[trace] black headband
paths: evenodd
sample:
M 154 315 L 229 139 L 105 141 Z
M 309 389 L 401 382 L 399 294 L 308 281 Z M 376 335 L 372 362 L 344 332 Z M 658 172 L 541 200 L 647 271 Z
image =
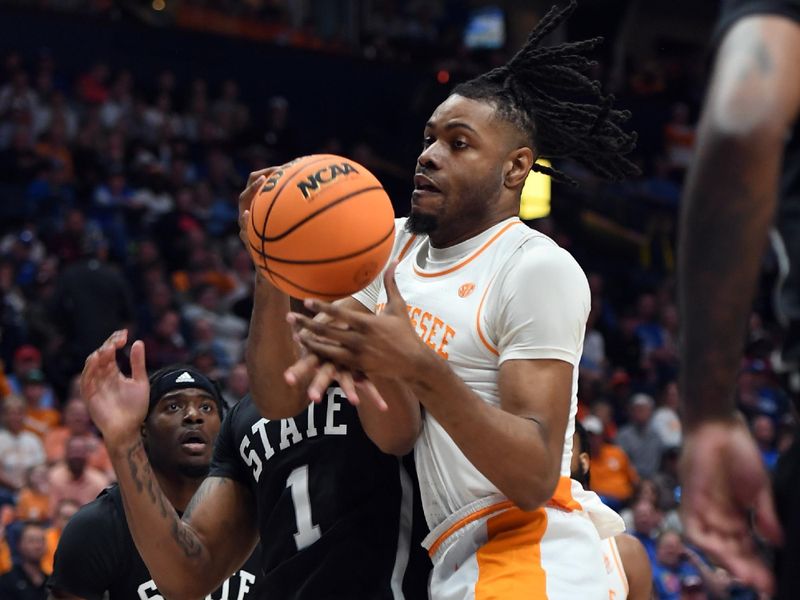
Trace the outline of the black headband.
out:
M 150 393 L 148 415 L 156 404 L 165 394 L 178 389 L 196 388 L 208 392 L 216 402 L 222 416 L 224 405 L 218 384 L 195 369 L 188 366 L 177 366 L 158 371 L 150 377 Z

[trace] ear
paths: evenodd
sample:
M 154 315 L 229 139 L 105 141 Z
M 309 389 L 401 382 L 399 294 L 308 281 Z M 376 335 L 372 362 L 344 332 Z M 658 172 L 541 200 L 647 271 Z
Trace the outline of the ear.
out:
M 535 159 L 531 148 L 525 146 L 514 149 L 510 152 L 504 165 L 504 187 L 511 189 L 519 189 L 523 186 L 533 164 Z
M 586 452 L 581 452 L 578 458 L 582 469 L 584 473 L 588 473 L 590 469 L 591 461 L 589 454 Z

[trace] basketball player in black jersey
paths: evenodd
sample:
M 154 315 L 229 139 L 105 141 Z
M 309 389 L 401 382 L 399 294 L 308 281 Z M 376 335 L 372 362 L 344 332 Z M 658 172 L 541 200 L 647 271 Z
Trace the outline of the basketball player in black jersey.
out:
M 216 444 L 210 473 L 181 517 L 164 509 L 166 498 L 154 475 L 137 426 L 147 411 L 148 382 L 144 369 L 144 345 L 137 341 L 131 348 L 131 378 L 120 375 L 114 353 L 128 342 L 126 331 L 116 332 L 88 358 L 80 381 L 94 421 L 103 433 L 118 476 L 123 503 L 133 539 L 162 595 L 171 600 L 193 599 L 207 595 L 229 573 L 238 569 L 261 536 L 264 597 L 270 600 L 425 598 L 430 562 L 419 543 L 426 532 L 419 505 L 411 501 L 416 477 L 409 475 L 399 459 L 383 452 L 368 438 L 359 413 L 338 387 L 328 388 L 314 404 L 306 397 L 305 404 L 280 417 L 281 389 L 272 382 L 251 377 L 251 389 L 259 392 L 258 399 L 277 406 L 263 419 L 263 406 L 246 397 L 228 413 Z M 271 345 L 278 349 L 287 338 L 278 339 L 286 313 L 272 310 L 274 300 L 290 302 L 270 286 L 269 303 L 264 302 L 265 283 L 259 279 L 248 345 L 249 371 L 258 373 L 270 369 Z M 363 401 L 359 409 L 377 422 L 392 411 L 381 411 L 376 403 Z M 296 360 L 292 350 L 272 371 L 281 378 L 285 360 Z M 390 449 L 401 455 L 410 449 L 399 444 Z
M 691 168 L 684 197 L 680 243 L 679 298 L 683 332 L 681 382 L 687 435 L 683 454 L 682 511 L 687 534 L 696 543 L 745 582 L 770 590 L 774 579 L 757 557 L 749 531 L 752 520 L 765 539 L 779 544 L 781 533 L 768 480 L 759 452 L 744 423 L 735 415 L 734 388 L 743 348 L 743 338 L 769 230 L 775 216 L 783 241 L 781 254 L 790 269 L 777 305 L 787 330 L 782 359 L 797 372 L 800 356 L 800 128 L 797 121 L 800 110 L 800 0 L 725 0 L 717 29 L 715 63 L 699 131 L 696 158 Z M 777 556 L 776 565 L 778 598 L 798 598 L 800 578 L 800 440 L 782 457 L 776 469 L 775 501 L 783 530 L 784 546 Z
M 151 375 L 148 414 L 141 429 L 154 475 L 162 488 L 170 507 L 179 513 L 183 511 L 200 484 L 208 474 L 213 444 L 220 430 L 222 403 L 220 391 L 213 382 L 191 367 L 176 365 L 162 369 Z M 53 573 L 48 583 L 51 600 L 99 600 L 107 596 L 108 600 L 142 600 L 163 598 L 137 551 L 126 522 L 122 498 L 118 486 L 112 486 L 105 490 L 96 500 L 81 508 L 70 521 L 60 538 L 55 557 Z M 232 573 L 212 596 L 212 600 L 251 600 L 259 597 L 257 589 L 262 582 L 259 554 L 256 550 L 240 568 Z

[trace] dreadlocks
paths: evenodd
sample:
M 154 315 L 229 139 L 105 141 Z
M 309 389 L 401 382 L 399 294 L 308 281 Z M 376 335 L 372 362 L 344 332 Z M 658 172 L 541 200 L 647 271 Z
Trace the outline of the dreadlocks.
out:
M 486 100 L 496 105 L 500 117 L 524 132 L 538 157 L 547 158 L 571 158 L 606 179 L 616 181 L 638 173 L 638 168 L 624 156 L 634 148 L 637 134 L 624 132 L 620 126 L 631 116 L 629 112 L 612 109 L 613 95 L 603 95 L 599 84 L 584 75 L 595 63 L 584 57 L 602 41 L 601 37 L 544 48 L 539 47 L 541 40 L 567 18 L 575 9 L 577 1 L 571 0 L 563 9 L 553 6 L 529 35 L 525 44 L 507 64 L 457 86 L 452 93 L 475 100 Z M 556 169 L 536 163 L 532 169 L 549 175 L 557 180 L 575 185 L 575 180 Z M 573 102 L 566 98 L 582 98 L 587 102 Z

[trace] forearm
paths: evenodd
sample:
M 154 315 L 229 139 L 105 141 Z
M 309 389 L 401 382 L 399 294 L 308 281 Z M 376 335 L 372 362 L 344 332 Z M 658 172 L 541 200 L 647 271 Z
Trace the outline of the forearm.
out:
M 212 562 L 210 554 L 195 531 L 187 524 L 182 521 L 160 488 L 147 457 L 142 440 L 140 437 L 108 449 L 118 478 L 128 525 L 138 550 L 156 584 L 164 596 L 174 600 L 185 598 L 203 597 L 212 591 L 219 583 L 214 576 L 215 566 Z
M 284 371 L 298 359 L 298 349 L 293 340 L 291 327 L 285 319 L 290 310 L 289 297 L 265 281 L 261 275 L 257 275 L 254 290 L 254 305 L 250 323 L 246 351 L 246 360 L 252 400 L 262 414 L 269 419 L 289 418 L 298 415 L 309 403 L 305 386 L 289 386 L 284 379 Z
M 379 410 L 376 403 L 363 397 L 357 408 L 362 427 L 370 439 L 385 453 L 400 456 L 407 454 L 412 450 L 421 429 L 421 413 L 419 403 L 410 388 L 401 382 L 387 378 L 373 377 L 372 382 L 388 406 L 388 410 L 384 411 Z
M 417 399 L 430 415 L 438 421 L 473 465 L 507 497 L 524 510 L 532 510 L 546 503 L 552 496 L 558 481 L 561 454 L 555 455 L 548 446 L 546 433 L 541 424 L 532 419 L 510 413 L 488 404 L 462 381 L 451 369 L 446 361 L 432 354 L 424 367 L 410 385 Z
M 735 412 L 734 388 L 743 346 L 745 331 L 769 229 L 775 210 L 781 142 L 775 135 L 754 136 L 749 134 L 724 134 L 706 130 L 693 173 L 687 184 L 682 215 L 679 263 L 679 308 L 682 318 L 681 379 L 685 421 L 689 428 L 706 420 L 730 420 Z

